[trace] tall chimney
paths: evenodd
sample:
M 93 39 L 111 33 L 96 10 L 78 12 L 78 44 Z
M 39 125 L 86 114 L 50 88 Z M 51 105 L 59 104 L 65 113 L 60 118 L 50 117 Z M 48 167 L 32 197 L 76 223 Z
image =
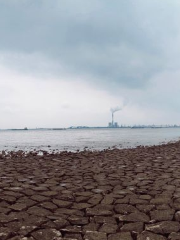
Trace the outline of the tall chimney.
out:
M 114 112 L 112 110 L 112 128 L 114 125 Z

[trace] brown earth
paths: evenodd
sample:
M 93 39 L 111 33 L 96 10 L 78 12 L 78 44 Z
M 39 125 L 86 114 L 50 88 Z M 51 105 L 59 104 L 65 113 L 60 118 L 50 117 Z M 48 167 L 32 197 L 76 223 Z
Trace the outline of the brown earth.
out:
M 0 240 L 4 240 L 8 239 L 15 240 L 58 240 L 62 239 L 71 240 L 160 240 L 168 239 L 173 240 L 180 240 L 180 142 L 165 145 L 149 147 L 139 147 L 135 149 L 111 150 L 107 150 L 94 152 L 86 151 L 75 153 L 64 152 L 51 154 L 45 152 L 41 157 L 35 152 L 25 153 L 21 151 L 16 152 L 0 153 Z

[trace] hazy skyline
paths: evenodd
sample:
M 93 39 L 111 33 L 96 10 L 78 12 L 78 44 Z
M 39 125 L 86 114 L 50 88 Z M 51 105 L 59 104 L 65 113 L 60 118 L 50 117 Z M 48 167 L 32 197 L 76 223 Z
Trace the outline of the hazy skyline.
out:
M 64 127 L 80 125 L 101 126 L 106 126 L 111 119 L 110 109 L 117 106 L 121 107 L 126 102 L 125 108 L 115 114 L 115 120 L 121 124 L 180 124 L 180 99 L 179 95 L 180 89 L 180 0 L 116 0 L 112 1 L 86 0 L 0 0 L 0 110 L 1 114 L 0 123 L 0 128 L 21 128 L 26 126 L 30 128 L 41 127 Z

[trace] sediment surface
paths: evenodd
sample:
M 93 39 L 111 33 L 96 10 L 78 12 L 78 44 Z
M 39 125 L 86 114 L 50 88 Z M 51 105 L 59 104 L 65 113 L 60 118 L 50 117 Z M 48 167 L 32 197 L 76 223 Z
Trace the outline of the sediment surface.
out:
M 5 153 L 0 154 L 0 240 L 4 240 L 8 239 L 15 240 L 58 240 L 62 239 L 71 240 L 164 240 L 166 239 L 175 240 L 180 239 L 180 142 L 176 143 L 152 147 L 139 147 L 135 149 L 113 150 L 107 150 L 99 152 L 94 152 L 86 151 L 75 153 L 69 153 L 65 152 L 53 154 L 49 154 L 45 152 L 41 157 L 35 152 L 25 153 L 21 151 Z

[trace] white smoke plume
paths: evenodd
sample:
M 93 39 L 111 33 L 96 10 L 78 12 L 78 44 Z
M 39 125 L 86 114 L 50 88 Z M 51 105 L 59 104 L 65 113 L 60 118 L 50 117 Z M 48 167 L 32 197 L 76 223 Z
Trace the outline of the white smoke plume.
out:
M 112 108 L 109 110 L 113 113 L 114 113 L 118 111 L 122 110 L 122 108 L 120 107 L 114 107 L 116 108 Z
M 116 106 L 116 107 L 110 109 L 111 112 L 114 113 L 121 110 L 127 105 L 127 101 L 125 101 L 123 102 L 121 108 L 120 106 Z

